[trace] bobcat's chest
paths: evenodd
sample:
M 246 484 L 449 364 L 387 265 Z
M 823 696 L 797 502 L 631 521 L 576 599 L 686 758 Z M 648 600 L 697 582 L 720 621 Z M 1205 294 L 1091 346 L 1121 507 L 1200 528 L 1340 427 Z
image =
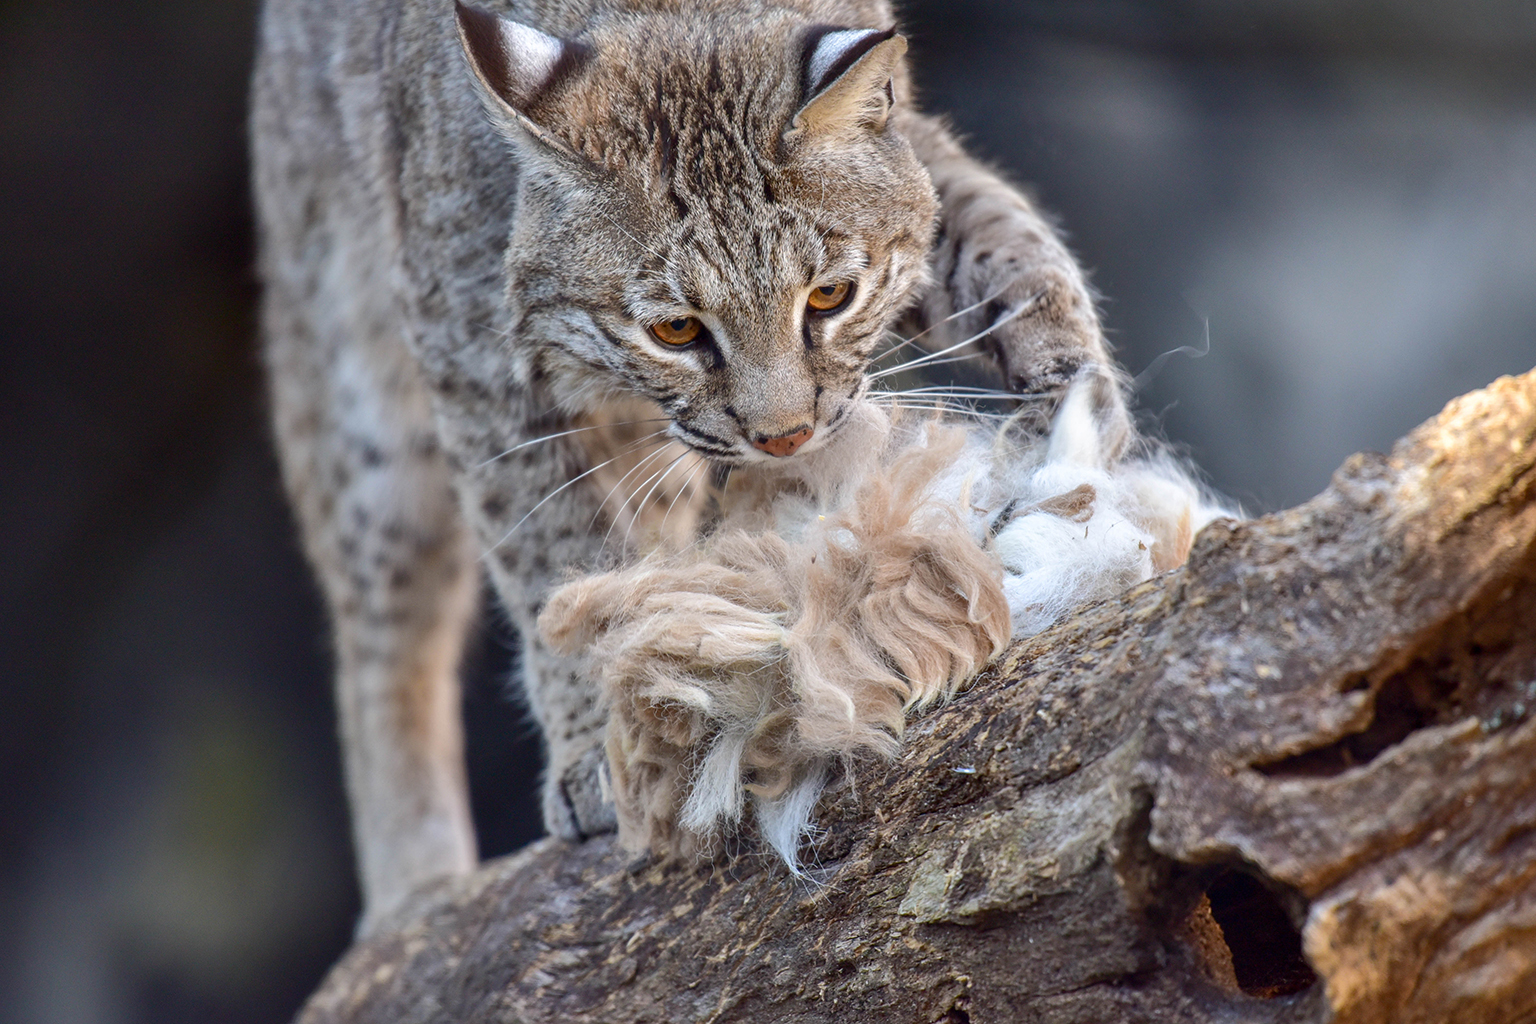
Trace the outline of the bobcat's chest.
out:
M 643 555 L 659 550 L 676 552 L 695 538 L 711 498 L 710 467 L 704 457 L 666 436 L 667 418 L 658 406 L 642 398 L 616 400 L 578 418 L 571 426 L 581 432 L 574 434 L 592 472 L 585 483 L 597 494 L 606 523 L 580 524 L 607 531 L 604 546 L 628 555 Z

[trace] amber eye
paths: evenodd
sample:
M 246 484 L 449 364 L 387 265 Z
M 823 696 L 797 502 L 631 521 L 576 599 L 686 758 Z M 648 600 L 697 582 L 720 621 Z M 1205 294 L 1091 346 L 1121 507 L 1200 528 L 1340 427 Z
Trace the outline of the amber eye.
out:
M 697 317 L 679 317 L 652 325 L 649 330 L 659 340 L 668 345 L 681 346 L 689 344 L 697 339 L 703 331 L 703 325 Z
M 852 290 L 850 282 L 841 282 L 836 284 L 817 287 L 812 289 L 807 300 L 808 307 L 814 312 L 829 312 L 838 308 L 845 304 Z

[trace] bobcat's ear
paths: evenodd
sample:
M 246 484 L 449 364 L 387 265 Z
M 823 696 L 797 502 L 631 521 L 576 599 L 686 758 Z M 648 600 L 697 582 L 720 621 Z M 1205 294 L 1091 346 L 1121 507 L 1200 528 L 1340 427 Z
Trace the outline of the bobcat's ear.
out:
M 805 43 L 803 76 L 804 102 L 790 123 L 791 133 L 821 134 L 861 126 L 878 129 L 884 126 L 893 102 L 891 80 L 898 62 L 907 49 L 906 39 L 892 30 L 821 28 L 812 31 Z
M 566 149 L 528 116 L 527 111 L 545 92 L 581 65 L 589 55 L 589 48 L 580 43 L 560 39 L 529 26 L 498 16 L 456 0 L 456 18 L 461 44 L 474 74 L 481 85 L 494 114 L 518 124 L 543 142 L 561 149 Z

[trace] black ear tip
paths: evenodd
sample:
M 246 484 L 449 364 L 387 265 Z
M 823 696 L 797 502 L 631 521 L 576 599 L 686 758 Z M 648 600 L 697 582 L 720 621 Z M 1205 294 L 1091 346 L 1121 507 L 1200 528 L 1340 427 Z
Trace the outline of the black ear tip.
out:
M 455 0 L 454 4 L 456 19 L 460 24 L 475 23 L 483 23 L 491 19 L 492 15 L 482 9 L 467 3 L 462 0 Z
M 455 0 L 455 14 L 457 23 L 465 34 L 470 36 L 477 42 L 488 43 L 497 37 L 497 19 L 495 15 L 481 8 L 460 0 Z

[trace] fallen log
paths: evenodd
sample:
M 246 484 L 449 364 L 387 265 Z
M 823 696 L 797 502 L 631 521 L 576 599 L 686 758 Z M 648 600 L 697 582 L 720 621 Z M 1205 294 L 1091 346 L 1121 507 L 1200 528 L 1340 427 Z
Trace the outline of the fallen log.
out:
M 960 699 L 912 723 L 899 760 L 862 763 L 822 799 L 812 881 L 797 881 L 751 843 L 714 867 L 663 866 L 627 856 L 607 837 L 572 846 L 549 840 L 422 893 L 379 934 L 349 951 L 300 1015 L 301 1024 L 584 1022 L 1292 1022 L 1517 1024 L 1536 1015 L 1536 371 L 1460 398 L 1385 455 L 1354 455 L 1314 501 L 1252 522 L 1214 524 L 1198 538 L 1188 563 L 1015 646 Z

